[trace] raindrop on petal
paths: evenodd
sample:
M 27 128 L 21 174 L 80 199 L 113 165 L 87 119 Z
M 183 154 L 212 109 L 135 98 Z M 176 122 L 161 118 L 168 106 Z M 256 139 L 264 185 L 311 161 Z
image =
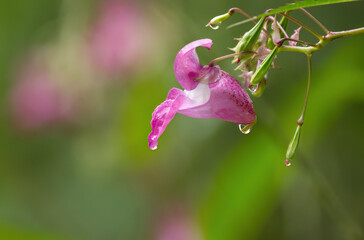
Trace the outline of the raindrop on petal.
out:
M 150 149 L 152 150 L 156 150 L 157 148 L 157 146 L 155 146 Z
M 250 133 L 251 129 L 251 127 L 249 127 L 249 124 L 239 124 L 239 130 L 244 134 L 246 134 Z
M 243 134 L 247 134 L 251 132 L 252 127 L 254 126 L 257 121 L 257 117 L 256 117 L 253 123 L 247 124 L 239 124 L 239 129 Z

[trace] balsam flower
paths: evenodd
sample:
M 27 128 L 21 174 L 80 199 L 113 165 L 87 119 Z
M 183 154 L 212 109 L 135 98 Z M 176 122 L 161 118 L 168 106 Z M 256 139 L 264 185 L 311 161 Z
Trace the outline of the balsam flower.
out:
M 153 113 L 151 122 L 152 130 L 148 138 L 149 148 L 153 150 L 157 148 L 159 138 L 175 115 L 177 113 L 196 118 L 215 118 L 240 124 L 249 124 L 255 122 L 255 114 L 252 102 L 248 95 L 237 80 L 227 73 L 221 70 L 219 66 L 201 65 L 195 49 L 200 46 L 210 49 L 213 40 L 207 39 L 202 39 L 190 43 L 181 49 L 177 55 L 175 60 L 174 69 L 177 80 L 185 90 L 183 91 L 179 89 L 173 88 L 168 93 L 167 99 L 156 108 Z

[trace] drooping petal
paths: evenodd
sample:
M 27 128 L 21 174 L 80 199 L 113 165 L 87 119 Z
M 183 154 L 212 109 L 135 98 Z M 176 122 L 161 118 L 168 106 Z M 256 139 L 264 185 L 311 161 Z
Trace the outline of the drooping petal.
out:
M 274 43 L 277 43 L 280 39 L 281 38 L 280 35 L 280 31 L 277 20 L 276 19 L 275 17 L 274 20 L 271 26 L 272 30 L 273 30 L 272 39 Z
M 194 89 L 198 84 L 199 82 L 194 79 L 198 78 L 200 70 L 202 69 L 202 65 L 200 64 L 198 56 L 195 49 L 200 46 L 210 49 L 212 44 L 212 39 L 201 39 L 190 43 L 181 49 L 177 55 L 175 60 L 174 67 L 175 74 L 177 80 L 183 88 L 189 91 Z
M 244 78 L 243 85 L 244 83 L 244 85 L 247 89 L 249 88 L 251 84 L 250 81 L 252 76 L 254 72 L 252 71 L 248 71 L 250 72 L 242 72 L 244 73 L 238 76 Z
M 255 121 L 255 114 L 252 102 L 248 95 L 237 80 L 230 75 L 225 72 L 221 71 L 221 76 L 219 80 L 209 85 L 211 93 L 210 94 L 210 98 L 208 102 L 202 105 L 190 108 L 178 110 L 178 113 L 191 117 L 198 118 L 215 118 L 224 120 L 234 122 L 238 124 L 249 124 Z
M 258 60 L 262 61 L 269 55 L 272 50 L 268 49 L 267 47 L 263 45 L 264 46 L 260 46 L 257 50 L 255 55 Z
M 268 39 L 267 30 L 267 20 L 264 24 L 263 28 L 260 34 L 258 41 L 259 42 L 263 45 L 266 46 L 267 44 Z
M 186 100 L 185 94 L 181 89 L 172 88 L 169 92 L 166 100 L 157 107 L 152 114 L 152 118 L 151 122 L 152 130 L 148 137 L 148 144 L 149 148 L 153 150 L 157 147 L 158 143 L 158 139 L 164 131 L 169 123 L 173 118 L 176 113 L 181 106 Z
M 303 27 L 298 27 L 300 28 L 296 29 L 294 33 L 291 37 L 292 39 L 299 40 L 299 35 L 300 31 L 302 28 Z M 297 42 L 291 41 L 289 41 L 289 45 L 292 46 L 296 46 L 297 44 Z

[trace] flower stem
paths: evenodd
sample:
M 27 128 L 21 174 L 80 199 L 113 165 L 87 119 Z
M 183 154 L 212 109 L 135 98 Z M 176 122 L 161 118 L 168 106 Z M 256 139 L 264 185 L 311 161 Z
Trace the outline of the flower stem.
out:
M 318 50 L 316 46 L 303 47 L 295 46 L 289 46 L 283 45 L 277 50 L 280 52 L 284 51 L 295 52 L 307 53 L 311 53 L 317 50 Z
M 312 71 L 311 60 L 311 53 L 307 53 L 308 65 L 308 76 L 307 87 L 305 99 L 304 104 L 301 115 L 297 122 L 298 125 L 301 126 L 303 125 L 304 119 L 305 114 L 307 106 L 308 98 L 310 90 L 311 80 Z
M 288 34 L 286 32 L 279 22 L 277 22 L 277 24 L 282 32 L 286 38 L 289 38 Z
M 232 8 L 228 11 L 231 16 L 234 12 L 238 12 L 242 14 L 248 18 L 253 20 L 252 21 L 256 24 L 257 22 L 253 19 L 252 18 L 250 15 L 241 9 L 239 8 Z
M 301 12 L 302 11 L 309 17 L 314 21 L 324 30 L 326 34 L 329 33 L 328 29 L 319 21 L 311 14 L 305 9 L 304 8 L 300 8 Z
M 360 28 L 349 30 L 337 32 L 330 32 L 323 38 L 325 39 L 332 40 L 343 37 L 351 36 L 364 33 L 364 27 Z
M 257 52 L 251 51 L 242 51 L 242 52 L 230 54 L 219 57 L 211 61 L 209 64 L 210 67 L 213 67 L 216 62 L 226 59 L 239 55 L 246 54 L 253 54 Z
M 306 44 L 310 46 L 306 47 L 292 46 L 286 46 L 282 45 L 278 50 L 280 51 L 278 52 L 286 51 L 297 52 L 301 52 L 307 54 L 312 54 L 312 53 L 317 51 L 333 40 L 340 38 L 345 37 L 356 35 L 364 33 L 364 27 L 360 28 L 345 31 L 335 32 L 328 32 L 328 34 L 327 35 L 322 37 L 322 38 L 318 43 L 314 45 L 310 44 Z
M 283 13 L 278 13 L 281 14 L 283 16 L 284 16 L 290 20 L 301 26 L 314 35 L 320 40 L 322 40 L 322 36 L 310 28 L 305 25 L 294 18 L 288 15 Z
M 289 38 L 284 38 L 282 39 L 276 44 L 280 45 L 278 44 L 283 44 L 283 42 L 287 41 L 291 41 L 303 44 L 303 45 L 312 46 L 310 47 L 314 47 L 317 45 L 309 43 L 301 40 Z

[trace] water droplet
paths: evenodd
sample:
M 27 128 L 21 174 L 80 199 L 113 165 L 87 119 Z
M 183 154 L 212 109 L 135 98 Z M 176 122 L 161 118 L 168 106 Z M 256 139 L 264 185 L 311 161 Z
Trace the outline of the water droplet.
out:
M 150 149 L 152 150 L 156 150 L 157 148 L 157 146 L 155 146 Z
M 259 84 L 254 85 L 249 86 L 249 88 L 248 88 L 251 93 L 253 94 L 257 91 Z
M 290 165 L 291 167 L 291 163 L 289 159 L 286 159 L 285 162 L 285 166 L 289 167 Z
M 215 30 L 219 29 L 219 25 L 217 24 L 210 24 L 209 26 L 214 30 Z
M 255 117 L 255 119 L 253 123 L 247 124 L 239 124 L 239 130 L 244 134 L 248 134 L 250 133 L 252 128 L 255 124 L 257 121 L 257 117 Z
M 250 124 L 239 124 L 239 129 L 243 134 L 247 134 L 250 133 L 252 127 L 249 127 Z

